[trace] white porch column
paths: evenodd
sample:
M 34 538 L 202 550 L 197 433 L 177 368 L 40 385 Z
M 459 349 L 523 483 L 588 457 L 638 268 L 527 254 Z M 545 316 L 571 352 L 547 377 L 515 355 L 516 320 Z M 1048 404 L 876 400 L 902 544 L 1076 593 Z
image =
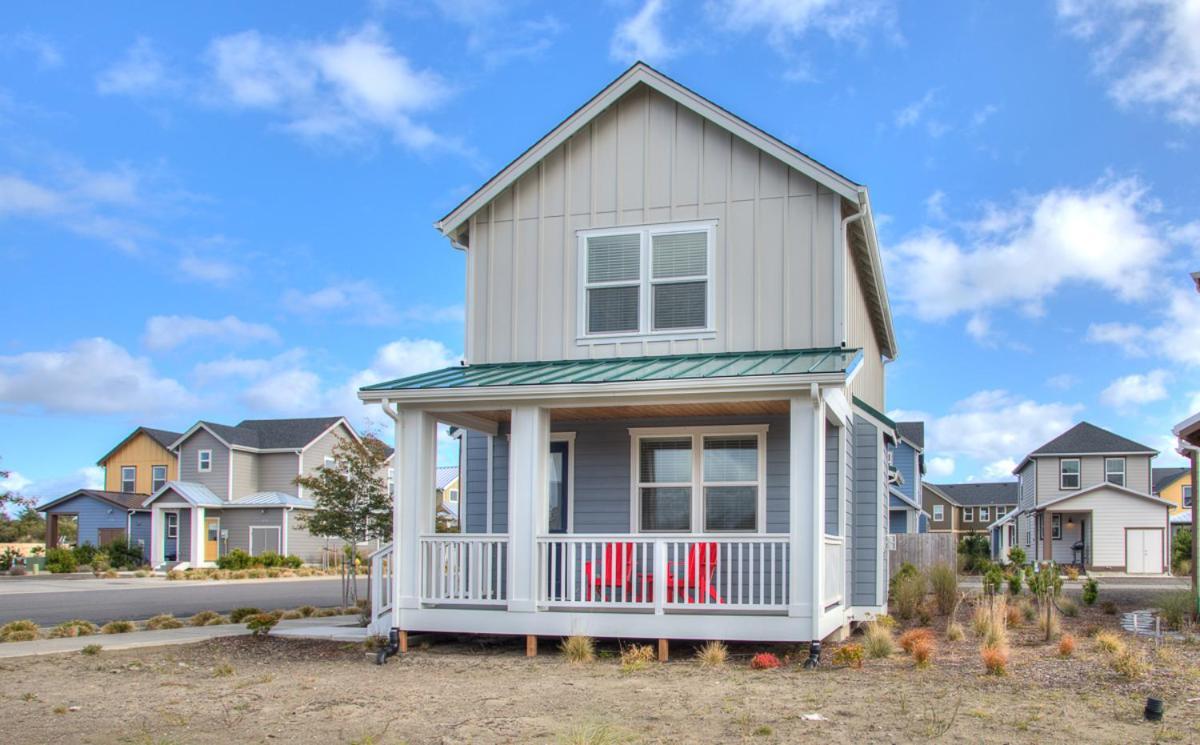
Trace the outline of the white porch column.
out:
M 812 504 L 811 549 L 813 572 L 812 605 L 813 609 L 812 626 L 812 640 L 822 639 L 821 624 L 825 603 L 825 547 L 824 542 L 825 528 L 825 454 L 824 450 L 825 436 L 825 420 L 824 403 L 821 396 L 819 386 L 813 384 L 810 397 L 811 413 L 811 444 L 809 454 L 811 469 Z
M 151 515 L 149 556 L 151 567 L 157 567 L 165 562 L 164 541 L 166 533 L 165 518 L 165 512 L 156 504 L 151 505 Z
M 813 459 L 815 422 L 817 418 L 814 403 L 808 394 L 790 398 L 789 455 L 789 553 L 791 565 L 789 573 L 789 617 L 811 617 L 815 622 L 819 617 L 812 601 L 819 588 L 818 574 L 821 565 L 813 560 L 813 536 L 816 528 L 812 494 L 816 464 Z M 815 542 L 818 551 L 821 543 Z
M 201 507 L 193 506 L 190 511 L 191 519 L 191 534 L 190 556 L 189 560 L 192 567 L 199 567 L 204 559 L 204 546 L 202 540 L 204 537 L 203 523 L 204 524 L 205 509 Z
M 394 460 L 396 493 L 394 499 L 394 559 L 396 567 L 394 593 L 394 625 L 401 628 L 400 609 L 418 609 L 420 600 L 420 534 L 433 531 L 433 504 L 435 496 L 436 420 L 426 412 L 418 410 L 400 409 L 396 430 L 397 451 Z
M 518 612 L 536 612 L 538 582 L 537 535 L 545 530 L 548 501 L 548 465 L 550 438 L 550 410 L 535 406 L 520 406 L 512 409 L 511 424 L 512 429 L 509 458 L 509 565 L 508 610 Z

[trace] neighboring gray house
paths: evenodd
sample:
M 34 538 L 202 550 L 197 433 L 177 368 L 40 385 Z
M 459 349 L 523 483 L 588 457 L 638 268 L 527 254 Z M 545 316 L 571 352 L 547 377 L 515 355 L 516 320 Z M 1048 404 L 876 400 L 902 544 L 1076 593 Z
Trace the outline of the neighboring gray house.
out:
M 884 363 L 898 354 L 867 190 L 640 62 L 583 105 L 436 224 L 466 263 L 466 359 L 464 365 L 365 387 L 359 395 L 396 419 L 397 517 L 393 545 L 375 555 L 374 629 L 617 637 L 818 641 L 886 610 L 887 439 L 896 437 L 885 411 Z M 434 534 L 435 427 L 440 421 L 464 429 L 462 534 Z
M 919 533 L 928 532 L 928 514 L 922 506 L 922 485 L 925 472 L 924 449 L 924 423 L 919 421 L 896 422 L 896 439 L 889 444 L 889 456 L 894 475 L 889 487 L 889 533 Z
M 1022 547 L 1031 561 L 1052 560 L 1061 564 L 1080 563 L 1089 568 L 1115 570 L 1135 574 L 1161 574 L 1168 570 L 1168 513 L 1172 503 L 1154 496 L 1151 463 L 1158 451 L 1092 424 L 1083 421 L 1026 456 L 1014 471 L 1019 479 L 1019 507 L 994 528 L 1012 523 L 1015 544 Z
M 305 419 L 246 420 L 231 426 L 200 420 L 170 446 L 179 456 L 179 478 L 168 482 L 143 502 L 152 512 L 151 562 L 155 567 L 173 564 L 188 566 L 212 565 L 221 555 L 238 548 L 255 555 L 268 551 L 297 555 L 308 563 L 320 563 L 324 550 L 338 546 L 338 542 L 312 535 L 303 526 L 303 514 L 314 507 L 314 503 L 295 482 L 298 476 L 311 474 L 318 468 L 331 462 L 339 438 L 359 438 L 343 416 Z

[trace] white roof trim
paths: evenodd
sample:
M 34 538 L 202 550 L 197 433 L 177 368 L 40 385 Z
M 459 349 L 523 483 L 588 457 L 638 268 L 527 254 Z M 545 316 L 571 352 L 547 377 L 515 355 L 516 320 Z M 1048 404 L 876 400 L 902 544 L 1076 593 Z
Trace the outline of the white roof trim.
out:
M 206 425 L 203 421 L 199 421 L 185 432 L 167 448 L 172 451 L 176 450 L 181 444 L 192 436 L 197 430 L 202 429 L 206 431 L 226 447 L 231 449 L 234 447 Z
M 1198 412 L 1179 423 L 1172 429 L 1173 433 L 1176 437 L 1183 438 L 1185 433 L 1189 433 L 1200 426 L 1200 412 Z
M 490 201 L 627 92 L 640 83 L 646 85 L 780 160 L 847 199 L 859 201 L 860 186 L 674 81 L 642 62 L 637 62 L 615 80 L 497 174 L 435 225 L 444 235 L 449 236 L 476 211 Z
M 1019 507 L 1010 511 L 987 526 L 989 531 L 1006 523 L 1015 518 L 1020 511 Z
M 1042 510 L 1103 489 L 1110 489 L 1127 495 L 1141 498 L 1166 507 L 1175 507 L 1174 503 L 1149 494 L 1142 493 L 1129 488 L 1106 482 L 1102 482 L 1080 491 L 1058 497 L 1054 499 L 1036 505 L 1035 510 Z

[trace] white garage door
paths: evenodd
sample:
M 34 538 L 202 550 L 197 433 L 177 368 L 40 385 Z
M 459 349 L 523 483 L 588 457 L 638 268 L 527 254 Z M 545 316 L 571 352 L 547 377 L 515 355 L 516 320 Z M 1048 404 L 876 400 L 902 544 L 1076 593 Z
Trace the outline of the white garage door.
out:
M 1163 531 L 1159 529 L 1127 529 L 1126 534 L 1126 572 L 1132 574 L 1161 574 L 1163 570 L 1162 558 L 1163 554 Z

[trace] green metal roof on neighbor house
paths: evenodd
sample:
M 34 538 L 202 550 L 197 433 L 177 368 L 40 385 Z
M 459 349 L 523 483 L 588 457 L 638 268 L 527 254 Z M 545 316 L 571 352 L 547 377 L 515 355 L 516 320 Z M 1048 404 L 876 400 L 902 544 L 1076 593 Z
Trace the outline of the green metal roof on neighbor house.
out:
M 587 384 L 791 375 L 848 373 L 862 360 L 861 349 L 815 348 L 760 352 L 700 354 L 480 364 L 447 368 L 363 387 L 364 392 L 434 389 L 478 388 L 572 384 Z

